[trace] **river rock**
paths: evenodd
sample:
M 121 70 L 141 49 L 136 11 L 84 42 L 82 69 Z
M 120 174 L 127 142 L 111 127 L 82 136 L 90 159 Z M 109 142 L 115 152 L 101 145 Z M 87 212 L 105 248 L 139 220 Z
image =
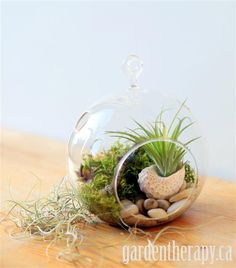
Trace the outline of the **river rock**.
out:
M 170 204 L 171 203 L 166 200 L 157 200 L 158 204 L 158 208 L 163 208 L 161 209 L 167 210 L 169 208 Z
M 152 209 L 147 212 L 148 215 L 152 218 L 154 218 L 158 220 L 166 220 L 168 219 L 168 215 L 165 210 L 164 210 L 160 208 L 154 208 L 156 209 Z
M 124 207 L 125 206 L 133 204 L 133 202 L 127 199 L 123 199 L 122 201 L 121 199 L 121 203 Z
M 148 227 L 155 226 L 157 225 L 157 221 L 141 214 L 135 214 L 137 215 L 133 215 L 128 217 L 122 220 L 128 225 L 131 226 L 135 226 L 135 225 L 139 227 Z
M 187 199 L 182 199 L 182 200 L 175 202 L 172 204 L 171 205 L 167 210 L 168 215 L 169 214 L 173 212 L 179 208 L 183 206 Z
M 138 208 L 140 213 L 143 214 L 145 213 L 144 204 L 144 199 L 140 199 L 136 201 L 136 204 Z
M 132 203 L 133 204 L 129 204 L 123 207 L 121 210 L 120 214 L 123 219 L 135 214 L 138 214 L 139 213 L 139 209 L 138 209 L 137 205 L 136 205 Z
M 152 209 L 157 208 L 158 204 L 157 200 L 150 198 L 148 200 L 147 198 L 144 202 L 144 207 L 147 211 L 148 210 Z
M 172 196 L 169 200 L 171 203 L 184 199 L 188 197 L 192 190 L 192 188 L 187 188 L 189 189 L 186 189 Z

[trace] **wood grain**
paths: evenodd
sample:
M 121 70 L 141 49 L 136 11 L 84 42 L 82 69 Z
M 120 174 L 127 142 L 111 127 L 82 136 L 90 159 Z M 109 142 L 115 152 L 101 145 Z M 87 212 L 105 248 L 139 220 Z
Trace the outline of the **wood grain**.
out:
M 47 193 L 52 185 L 60 180 L 66 173 L 67 166 L 66 144 L 62 142 L 23 133 L 16 132 L 8 130 L 1 130 L 1 201 L 11 198 L 10 194 L 18 199 L 23 199 L 35 183 L 38 177 L 42 182 L 42 192 Z M 208 177 L 202 192 L 198 199 L 190 209 L 179 218 L 170 224 L 174 226 L 187 227 L 196 228 L 189 231 L 184 231 L 184 237 L 177 234 L 168 234 L 164 237 L 160 239 L 159 244 L 165 245 L 171 240 L 175 240 L 178 245 L 206 245 L 225 246 L 229 245 L 233 247 L 233 261 L 226 262 L 216 261 L 211 267 L 234 267 L 235 263 L 235 250 L 236 246 L 235 225 L 235 211 L 236 213 L 235 201 L 236 187 L 234 183 L 217 178 Z M 80 267 L 125 267 L 122 261 L 122 245 L 147 245 L 147 237 L 129 237 L 129 234 L 124 230 L 104 224 L 88 226 L 80 231 L 85 235 L 85 240 L 83 245 L 80 250 L 82 255 L 81 260 Z M 31 267 L 29 268 L 73 267 L 72 265 L 64 262 L 57 261 L 56 257 L 61 248 L 59 245 L 50 249 L 48 258 L 45 254 L 45 249 L 47 245 L 45 242 L 28 240 L 17 240 L 9 238 L 8 232 L 12 229 L 12 223 L 2 223 L 0 227 L 1 241 L 1 268 L 10 268 Z M 198 267 L 202 264 L 193 261 L 189 262 L 146 262 L 140 261 L 128 263 L 127 267 Z M 150 240 L 163 226 L 147 230 L 150 234 Z M 35 197 L 37 197 L 37 192 L 35 192 Z M 209 267 L 209 263 L 204 266 Z

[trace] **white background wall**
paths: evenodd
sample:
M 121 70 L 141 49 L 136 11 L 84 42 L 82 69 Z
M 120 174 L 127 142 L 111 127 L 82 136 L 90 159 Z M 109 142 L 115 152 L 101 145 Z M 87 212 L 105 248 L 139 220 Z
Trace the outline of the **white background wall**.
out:
M 121 69 L 121 64 L 128 54 L 134 53 L 141 56 L 145 62 L 145 69 L 141 82 L 145 88 L 159 91 L 177 97 L 182 100 L 188 97 L 188 103 L 201 125 L 208 142 L 209 166 L 209 174 L 229 179 L 236 179 L 235 172 L 235 8 L 234 1 L 187 1 L 125 2 L 96 2 L 60 1 L 19 2 L 4 1 L 2 5 L 2 44 L 3 90 L 1 107 L 3 112 L 2 121 L 3 126 L 67 140 L 78 117 L 85 108 L 101 96 L 127 88 L 127 80 Z

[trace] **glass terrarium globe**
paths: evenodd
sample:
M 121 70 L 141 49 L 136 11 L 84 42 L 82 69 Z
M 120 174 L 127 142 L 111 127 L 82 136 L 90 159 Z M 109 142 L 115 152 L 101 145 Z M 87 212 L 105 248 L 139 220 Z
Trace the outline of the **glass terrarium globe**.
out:
M 118 96 L 107 98 L 92 106 L 82 114 L 77 123 L 69 141 L 69 176 L 78 186 L 82 202 L 89 210 L 103 220 L 112 224 L 145 227 L 158 225 L 172 220 L 181 215 L 194 201 L 199 194 L 204 180 L 199 174 L 203 174 L 205 161 L 202 143 L 197 126 L 186 103 L 163 96 L 157 91 L 147 91 L 138 86 L 137 79 L 142 70 L 142 62 L 137 56 L 129 56 L 125 63 L 126 71 L 130 77 L 131 83 L 130 88 Z

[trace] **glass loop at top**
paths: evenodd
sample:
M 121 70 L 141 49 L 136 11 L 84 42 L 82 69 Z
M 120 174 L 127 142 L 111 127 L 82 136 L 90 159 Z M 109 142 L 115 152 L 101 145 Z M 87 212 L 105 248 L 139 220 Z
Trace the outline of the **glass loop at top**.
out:
M 130 88 L 139 88 L 138 83 L 138 79 L 140 76 L 143 70 L 143 60 L 137 56 L 135 55 L 129 55 L 125 61 L 124 64 L 124 70 L 126 74 L 129 77 L 130 81 Z

